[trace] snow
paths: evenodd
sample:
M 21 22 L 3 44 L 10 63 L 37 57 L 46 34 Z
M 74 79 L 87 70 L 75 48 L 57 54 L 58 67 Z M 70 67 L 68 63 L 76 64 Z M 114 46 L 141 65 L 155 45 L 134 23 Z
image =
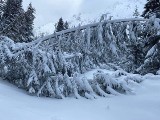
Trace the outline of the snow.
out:
M 152 56 L 156 50 L 156 45 L 154 45 L 148 52 L 146 56 L 146 58 L 148 58 Z
M 108 120 L 160 120 L 159 112 L 160 114 L 160 93 L 159 95 L 160 87 L 160 75 L 155 75 L 149 74 L 145 76 L 144 75 L 145 81 L 138 86 L 133 86 L 136 93 L 135 95 L 120 95 L 107 98 L 98 97 L 97 99 L 88 100 L 84 98 L 78 99 L 68 98 L 61 100 L 50 98 L 41 98 L 27 95 L 25 92 L 6 82 L 7 81 L 0 80 L 0 119 L 3 120 Z M 93 74 L 98 70 L 94 70 L 84 74 L 89 78 L 93 77 Z M 102 70 L 109 74 L 113 74 L 113 71 Z
M 115 42 L 111 42 L 110 46 L 112 53 L 118 56 L 117 51 L 117 49 L 114 43 Z
M 157 75 L 160 75 L 160 70 L 158 70 L 157 73 Z
M 87 72 L 83 75 L 82 76 L 82 77 L 86 77 L 88 79 L 92 79 L 95 72 L 96 73 L 98 71 L 103 71 L 105 73 L 111 74 L 115 71 L 112 71 L 104 69 L 95 69 Z

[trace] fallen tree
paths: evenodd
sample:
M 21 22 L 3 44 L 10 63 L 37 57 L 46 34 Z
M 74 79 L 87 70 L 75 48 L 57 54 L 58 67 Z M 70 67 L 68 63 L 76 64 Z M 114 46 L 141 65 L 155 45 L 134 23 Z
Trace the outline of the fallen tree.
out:
M 67 97 L 72 96 L 76 98 L 85 97 L 89 99 L 96 98 L 97 95 L 106 97 L 110 95 L 118 95 L 121 93 L 125 94 L 126 93 L 132 93 L 132 91 L 128 85 L 127 79 L 119 80 L 118 81 L 118 77 L 122 75 L 120 72 L 117 77 L 117 75 L 109 75 L 104 73 L 100 71 L 95 74 L 93 79 L 89 80 L 84 77 L 81 78 L 79 73 L 76 72 L 74 64 L 72 61 L 75 61 L 81 58 L 83 56 L 80 54 L 72 54 L 62 53 L 60 49 L 56 51 L 51 50 L 47 49 L 43 50 L 36 45 L 39 44 L 34 42 L 28 43 L 15 43 L 10 39 L 5 37 L 1 37 L 0 45 L 0 59 L 0 76 L 19 87 L 24 89 L 30 93 L 30 94 L 40 96 L 53 97 L 61 99 Z M 128 72 L 123 75 L 127 76 Z M 135 82 L 139 82 L 136 79 Z M 137 78 L 140 79 L 142 78 Z
M 45 40 L 41 39 L 28 43 L 15 43 L 10 39 L 6 37 L 0 36 L 0 76 L 5 79 L 21 88 L 25 89 L 27 91 L 31 94 L 39 96 L 44 96 L 58 98 L 63 98 L 71 96 L 78 98 L 82 97 L 91 98 L 96 98 L 97 95 L 101 96 L 116 95 L 128 93 L 132 93 L 132 90 L 128 84 L 136 82 L 138 83 L 142 81 L 141 77 L 139 76 L 136 77 L 133 75 L 123 71 L 123 69 L 132 72 L 138 67 L 143 64 L 143 60 L 136 59 L 142 56 L 136 52 L 139 51 L 138 53 L 145 52 L 140 48 L 144 45 L 150 44 L 152 49 L 152 45 L 150 42 L 145 40 L 153 33 L 153 35 L 157 35 L 160 27 L 156 27 L 158 18 L 144 22 L 136 21 L 128 21 L 112 23 L 100 23 L 92 28 L 88 27 L 87 29 L 77 29 L 76 31 L 63 34 L 58 33 L 53 36 L 49 39 Z M 96 69 L 97 68 L 120 70 L 115 72 L 115 75 L 111 75 L 101 72 L 96 72 L 94 76 L 95 77 L 90 80 L 78 76 L 87 72 L 92 69 Z M 141 68 L 149 69 L 144 67 L 140 67 L 137 72 L 141 73 Z M 145 60 L 146 53 L 141 58 Z M 155 59 L 160 54 L 155 54 Z M 147 48 L 146 51 L 151 50 Z M 154 51 L 156 49 L 153 47 Z M 159 61 L 156 62 L 159 64 Z

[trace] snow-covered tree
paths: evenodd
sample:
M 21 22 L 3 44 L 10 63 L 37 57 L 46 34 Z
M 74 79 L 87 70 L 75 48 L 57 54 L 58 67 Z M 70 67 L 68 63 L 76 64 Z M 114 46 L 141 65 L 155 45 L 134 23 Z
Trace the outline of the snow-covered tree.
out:
M 61 17 L 58 22 L 56 28 L 56 32 L 57 32 L 61 31 L 65 29 L 64 26 L 64 22 L 62 18 L 63 17 Z
M 160 61 L 159 63 L 160 53 L 159 55 L 160 48 L 159 50 L 160 45 L 159 40 L 160 40 L 160 36 L 153 36 L 155 37 L 151 37 L 150 40 L 151 41 L 153 41 L 149 43 L 151 44 L 146 44 L 145 48 L 148 47 L 147 49 L 148 49 L 147 53 L 144 60 L 144 63 L 142 64 L 141 65 L 137 70 L 139 73 L 144 74 L 150 73 L 157 74 L 155 73 L 159 70 L 160 66 Z
M 74 67 L 71 68 L 67 65 L 74 63 L 69 63 L 69 59 L 76 60 L 75 58 L 80 55 L 73 55 L 69 56 L 61 52 L 61 50 L 55 52 L 49 48 L 45 49 L 41 46 L 45 43 L 38 41 L 34 41 L 30 43 L 14 43 L 11 39 L 4 37 L 0 37 L 0 53 L 1 57 L 0 62 L 0 76 L 12 83 L 24 89 L 33 95 L 42 96 L 52 97 L 62 99 L 65 97 L 72 96 L 76 98 L 84 97 L 90 99 L 96 98 L 97 95 L 106 97 L 111 94 L 116 95 L 123 93 L 132 93 L 132 91 L 128 85 L 128 80 L 125 76 L 123 82 L 118 81 L 119 76 L 115 75 L 114 76 L 106 74 L 100 71 L 96 72 L 93 80 L 88 80 L 87 78 L 79 76 L 79 72 L 78 74 L 75 70 L 69 78 L 68 73 L 68 69 L 74 69 Z M 89 68 L 87 61 L 88 60 L 84 60 L 85 64 L 84 67 Z M 126 76 L 128 73 L 122 74 Z M 121 74 L 115 73 L 121 75 Z M 78 67 L 80 66 L 75 66 Z
M 64 23 L 64 29 L 69 29 L 69 25 L 67 21 Z
M 142 63 L 141 66 L 136 70 L 140 73 L 143 74 L 152 73 L 156 74 L 156 73 L 159 69 L 160 64 L 159 59 L 159 47 L 160 33 L 159 35 L 160 31 L 160 20 L 159 18 L 151 17 L 153 18 L 149 20 L 146 26 L 146 28 L 147 32 L 145 33 L 149 33 L 150 31 L 150 36 L 146 39 L 143 46 L 143 50 L 145 54 L 143 65 Z M 148 30 L 150 29 L 151 31 Z
M 57 32 L 68 29 L 69 27 L 69 25 L 67 21 L 65 23 L 62 18 L 63 17 L 61 17 L 58 22 L 58 23 L 55 24 L 55 31 Z
M 135 10 L 133 14 L 134 17 L 137 18 L 138 18 L 140 14 L 138 10 L 138 7 L 136 5 Z
M 160 18 L 160 1 L 158 0 L 147 0 L 147 3 L 145 5 L 144 9 L 145 9 L 142 15 L 144 18 L 148 18 L 154 15 L 156 15 L 157 18 Z
M 133 92 L 128 85 L 131 82 L 139 82 L 142 80 L 134 77 L 128 73 L 123 71 L 122 69 L 130 72 L 134 72 L 141 64 L 142 66 L 137 72 L 141 72 L 142 68 L 147 71 L 146 67 L 142 65 L 142 64 L 147 52 L 148 54 L 146 58 L 150 58 L 149 64 L 155 61 L 157 68 L 153 67 L 156 70 L 160 66 L 157 65 L 159 58 L 159 54 L 158 44 L 159 38 L 155 39 L 149 38 L 153 35 L 153 38 L 158 37 L 159 33 L 159 19 L 155 18 L 151 18 L 150 20 L 142 21 L 142 22 L 137 19 L 122 20 L 102 22 L 85 26 L 79 26 L 75 28 L 63 32 L 56 32 L 48 38 L 44 40 L 40 39 L 27 43 L 14 43 L 11 39 L 4 37 L 0 37 L 0 76 L 6 79 L 29 92 L 31 94 L 35 94 L 38 96 L 43 96 L 52 97 L 60 99 L 70 96 L 77 98 L 83 97 L 93 99 L 91 98 L 96 98 L 97 95 L 101 96 L 118 95 L 121 93 L 128 93 Z M 96 72 L 93 79 L 89 80 L 86 78 L 79 75 L 95 68 L 108 68 L 113 70 L 117 70 L 113 75 L 107 74 L 100 71 Z M 152 47 L 154 52 L 155 56 L 151 58 L 148 52 Z

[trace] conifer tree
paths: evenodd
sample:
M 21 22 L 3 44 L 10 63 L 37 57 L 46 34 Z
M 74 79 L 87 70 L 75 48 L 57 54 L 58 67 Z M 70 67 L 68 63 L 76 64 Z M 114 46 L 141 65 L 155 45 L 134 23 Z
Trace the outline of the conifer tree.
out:
M 145 5 L 144 9 L 145 9 L 142 15 L 142 17 L 147 18 L 151 17 L 152 15 L 156 15 L 157 18 L 160 18 L 160 0 L 147 0 L 147 3 Z
M 65 23 L 62 18 L 63 17 L 61 17 L 58 22 L 58 23 L 55 24 L 55 31 L 58 32 L 64 30 L 69 29 L 69 25 L 67 21 Z
M 22 37 L 21 35 L 21 31 L 20 31 L 19 27 L 22 26 L 21 21 L 23 19 L 24 15 L 24 10 L 22 8 L 22 0 L 7 0 L 6 4 L 4 8 L 4 12 L 2 18 L 3 22 L 3 26 L 4 30 L 3 28 L 2 33 L 3 35 L 8 37 L 16 41 L 17 42 L 19 42 Z
M 138 8 L 137 5 L 133 14 L 134 17 L 137 18 L 138 18 L 139 14 L 140 15 L 138 11 Z
M 69 25 L 67 21 L 66 21 L 64 25 L 64 29 L 68 29 L 69 27 Z
M 33 27 L 34 23 L 33 23 L 35 18 L 34 14 L 35 10 L 30 3 L 26 13 L 22 7 L 22 0 L 7 0 L 3 8 L 3 13 L 1 19 L 0 34 L 4 36 L 6 36 L 12 39 L 16 42 L 29 42 L 33 40 Z
M 58 32 L 64 30 L 64 23 L 62 17 L 61 17 L 58 22 L 57 26 L 56 27 L 56 32 Z
M 33 40 L 33 35 L 34 37 L 33 32 L 33 28 L 35 16 L 34 17 L 35 10 L 32 6 L 32 4 L 30 3 L 28 8 L 26 12 L 25 13 L 25 19 L 24 17 L 25 21 L 24 19 L 25 23 L 23 28 L 25 28 L 23 32 L 24 33 L 25 41 L 25 42 L 29 42 Z

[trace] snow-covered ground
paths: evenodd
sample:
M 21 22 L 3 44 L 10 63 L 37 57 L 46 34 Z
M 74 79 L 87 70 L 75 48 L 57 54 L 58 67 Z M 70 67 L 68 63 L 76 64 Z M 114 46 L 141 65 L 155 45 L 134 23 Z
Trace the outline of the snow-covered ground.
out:
M 0 80 L 0 120 L 160 120 L 160 115 L 159 117 L 160 111 L 160 76 L 149 75 L 144 77 L 146 80 L 138 86 L 135 87 L 136 95 L 124 95 L 116 96 L 108 98 L 103 98 L 99 97 L 98 99 L 90 100 L 84 98 L 80 99 L 68 98 L 61 100 L 54 99 L 50 98 L 40 98 L 32 96 L 27 95 L 24 91 L 19 89 L 3 80 Z M 93 71 L 92 71 L 84 75 L 92 78 Z

